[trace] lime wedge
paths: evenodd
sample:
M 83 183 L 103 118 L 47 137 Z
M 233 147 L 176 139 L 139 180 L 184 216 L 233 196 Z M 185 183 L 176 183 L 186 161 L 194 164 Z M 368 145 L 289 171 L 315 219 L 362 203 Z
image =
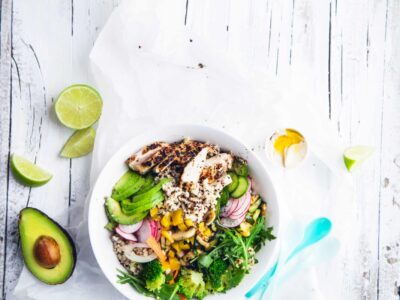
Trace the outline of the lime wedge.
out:
M 76 131 L 68 140 L 65 144 L 60 154 L 62 157 L 69 158 L 74 158 L 83 156 L 89 154 L 93 149 L 96 134 L 95 130 L 91 127 L 85 129 Z
M 345 165 L 348 171 L 352 171 L 353 169 L 361 164 L 367 159 L 371 156 L 374 151 L 374 148 L 367 146 L 354 146 L 356 147 L 351 147 L 346 149 L 344 152 L 343 156 Z
M 11 160 L 11 169 L 16 179 L 20 181 L 23 184 L 28 186 L 35 187 L 43 185 L 49 181 L 52 177 L 52 174 L 45 170 L 28 160 L 20 156 L 13 154 Z
M 73 129 L 82 129 L 87 128 L 94 124 L 100 117 L 102 109 L 102 100 L 100 94 L 90 86 L 81 84 L 73 85 L 63 90 L 58 97 L 55 106 L 55 110 L 58 118 L 63 125 Z

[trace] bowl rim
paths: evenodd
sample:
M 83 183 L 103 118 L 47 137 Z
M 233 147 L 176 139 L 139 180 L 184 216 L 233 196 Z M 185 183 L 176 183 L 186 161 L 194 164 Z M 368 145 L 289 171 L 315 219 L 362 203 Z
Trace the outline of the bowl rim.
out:
M 90 245 L 96 260 L 103 274 L 119 293 L 126 297 L 128 297 L 123 291 L 120 284 L 116 282 L 115 277 L 111 279 L 111 274 L 108 274 L 104 268 L 104 264 L 98 252 L 99 250 L 94 247 L 94 222 L 91 221 L 93 208 L 95 204 L 95 196 L 96 187 L 99 183 L 99 179 L 104 176 L 104 172 L 112 166 L 114 159 L 124 153 L 126 148 L 136 140 L 144 139 L 147 136 L 154 136 L 154 140 L 159 140 L 156 135 L 166 131 L 174 129 L 178 132 L 181 131 L 195 130 L 215 132 L 213 134 L 223 135 L 239 144 L 250 153 L 253 158 L 261 167 L 267 176 L 271 186 L 275 195 L 275 206 L 274 213 L 276 216 L 277 221 L 274 225 L 274 230 L 273 232 L 276 237 L 273 248 L 272 247 L 270 258 L 265 265 L 265 272 L 273 265 L 273 261 L 277 259 L 280 246 L 282 222 L 281 208 L 279 202 L 279 189 L 270 173 L 267 169 L 265 164 L 256 153 L 250 150 L 251 148 L 245 143 L 231 134 L 218 128 L 196 124 L 173 124 L 160 127 L 162 126 L 157 126 L 150 128 L 131 138 L 126 140 L 108 159 L 97 176 L 92 188 L 90 192 L 90 196 L 88 208 L 88 228 Z M 263 273 L 259 273 L 257 278 L 255 278 L 251 286 L 245 287 L 248 291 L 257 281 L 261 279 Z M 150 297 L 144 296 L 132 288 L 133 292 L 137 295 L 146 299 L 151 299 Z M 227 295 L 218 293 L 211 296 L 215 297 Z M 144 144 L 139 147 L 145 146 Z M 237 298 L 239 295 L 235 295 Z

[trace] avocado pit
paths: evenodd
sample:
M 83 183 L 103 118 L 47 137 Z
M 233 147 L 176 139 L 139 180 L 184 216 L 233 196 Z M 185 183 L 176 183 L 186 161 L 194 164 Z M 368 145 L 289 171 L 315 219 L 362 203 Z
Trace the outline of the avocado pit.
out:
M 49 269 L 56 267 L 59 263 L 61 259 L 61 255 L 59 246 L 55 239 L 49 236 L 41 235 L 36 241 L 33 248 L 34 252 L 34 256 L 38 264 L 44 268 Z

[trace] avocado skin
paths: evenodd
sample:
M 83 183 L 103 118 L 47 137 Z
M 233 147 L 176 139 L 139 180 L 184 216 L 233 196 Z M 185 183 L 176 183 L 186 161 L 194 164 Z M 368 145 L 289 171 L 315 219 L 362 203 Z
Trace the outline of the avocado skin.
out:
M 46 218 L 56 226 L 57 226 L 60 231 L 64 234 L 68 241 L 71 246 L 72 252 L 72 265 L 70 273 L 62 282 L 53 283 L 44 281 L 39 278 L 38 279 L 47 284 L 52 285 L 56 285 L 61 284 L 68 280 L 72 275 L 74 272 L 76 264 L 77 259 L 77 255 L 75 243 L 69 233 L 57 222 L 46 214 L 40 210 L 32 207 L 25 207 L 20 211 L 18 220 L 19 236 L 21 240 L 22 238 L 20 230 L 20 226 L 22 218 L 23 213 L 28 210 L 32 210 L 38 213 L 43 217 Z M 22 252 L 22 256 L 25 264 L 30 271 L 31 271 L 29 266 L 28 265 L 27 260 L 24 254 Z M 36 275 L 32 273 L 35 277 L 37 277 Z

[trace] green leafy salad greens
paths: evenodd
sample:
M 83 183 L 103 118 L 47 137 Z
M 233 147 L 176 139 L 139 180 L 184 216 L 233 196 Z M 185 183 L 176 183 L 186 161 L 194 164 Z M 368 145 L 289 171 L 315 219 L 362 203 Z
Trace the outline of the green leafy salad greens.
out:
M 272 233 L 273 227 L 265 228 L 265 218 L 260 216 L 254 224 L 248 237 L 243 237 L 240 233 L 238 229 L 220 227 L 216 236 L 216 245 L 208 251 L 200 254 L 186 267 L 181 270 L 178 280 L 175 283 L 169 284 L 168 279 L 162 272 L 161 266 L 158 260 L 144 264 L 144 267 L 139 276 L 133 276 L 120 270 L 119 283 L 129 284 L 142 294 L 163 300 L 179 300 L 181 295 L 188 299 L 202 299 L 209 294 L 216 293 L 222 293 L 237 286 L 257 261 L 255 255 L 267 241 L 275 239 Z

